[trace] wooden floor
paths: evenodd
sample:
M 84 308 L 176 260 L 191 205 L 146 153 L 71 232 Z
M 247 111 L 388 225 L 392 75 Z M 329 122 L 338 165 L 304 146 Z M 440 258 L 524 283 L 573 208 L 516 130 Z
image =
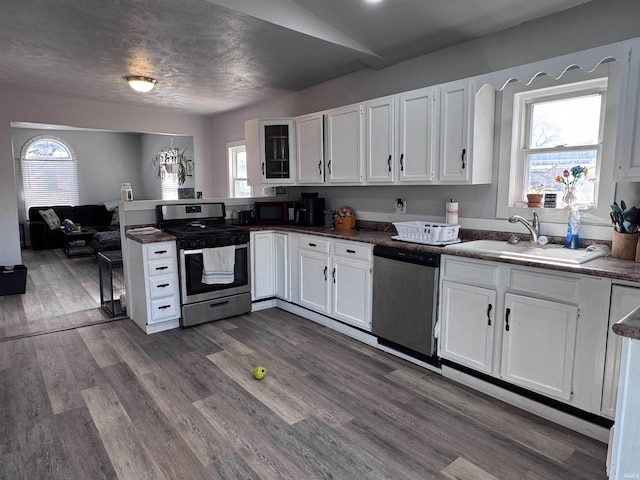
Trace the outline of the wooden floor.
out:
M 109 318 L 108 314 L 100 307 L 100 299 L 98 265 L 94 256 L 67 258 L 61 249 L 41 250 L 24 249 L 22 252 L 23 262 L 27 267 L 27 283 L 25 295 L 16 295 L 0 296 L 0 339 L 39 332 L 60 329 L 99 322 Z
M 187 329 L 175 330 L 147 336 L 128 319 L 48 334 L 0 342 L 0 479 L 7 479 L 302 479 L 509 479 L 543 480 L 562 479 L 605 479 L 606 446 L 463 387 L 288 312 L 272 309 Z M 265 365 L 268 375 L 259 382 L 250 375 L 255 365 Z

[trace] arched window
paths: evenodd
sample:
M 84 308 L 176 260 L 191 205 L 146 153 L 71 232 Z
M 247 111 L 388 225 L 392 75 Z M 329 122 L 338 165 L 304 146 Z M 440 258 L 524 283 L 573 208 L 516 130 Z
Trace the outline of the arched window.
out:
M 33 206 L 68 205 L 79 205 L 77 162 L 73 149 L 61 139 L 51 136 L 37 136 L 26 142 L 22 149 L 21 156 L 21 174 L 26 213 Z

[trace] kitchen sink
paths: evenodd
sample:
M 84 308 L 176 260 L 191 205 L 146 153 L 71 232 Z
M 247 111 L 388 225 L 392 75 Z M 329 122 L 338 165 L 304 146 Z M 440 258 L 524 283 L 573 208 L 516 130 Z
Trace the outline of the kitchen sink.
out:
M 498 255 L 502 258 L 508 258 L 559 264 L 576 265 L 585 263 L 599 257 L 605 256 L 610 254 L 608 247 L 599 245 L 591 247 L 578 249 L 568 249 L 561 245 L 552 244 L 542 245 L 529 242 L 524 242 L 512 244 L 505 241 L 491 240 L 476 240 L 446 246 L 445 249 L 459 250 Z

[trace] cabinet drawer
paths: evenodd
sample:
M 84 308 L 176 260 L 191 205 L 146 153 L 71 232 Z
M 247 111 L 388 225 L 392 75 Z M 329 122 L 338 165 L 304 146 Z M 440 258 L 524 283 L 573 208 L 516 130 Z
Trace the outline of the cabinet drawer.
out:
M 301 235 L 299 241 L 299 249 L 304 250 L 321 252 L 324 253 L 329 254 L 330 244 L 331 240 L 317 237 L 313 237 Z
M 364 243 L 358 243 L 338 241 L 334 241 L 334 255 L 338 257 L 347 258 L 366 261 L 370 262 L 372 259 L 372 246 Z
M 179 317 L 179 301 L 177 296 L 175 295 L 164 298 L 157 299 L 150 302 L 151 308 L 151 312 L 149 323 L 155 322 L 168 319 L 177 318 Z
M 553 274 L 546 271 L 542 271 L 522 270 L 512 266 L 510 274 L 510 286 L 512 290 L 517 290 L 525 292 L 529 295 L 538 295 L 567 302 L 578 303 L 580 298 L 581 282 L 581 278 L 572 276 Z
M 149 277 L 157 276 L 162 275 L 175 274 L 175 265 L 176 261 L 173 257 L 171 258 L 154 260 L 147 262 L 147 272 Z
M 149 295 L 152 299 L 164 297 L 177 294 L 178 290 L 178 283 L 175 275 L 166 275 L 168 276 L 154 277 L 149 279 Z
M 498 271 L 498 265 L 476 261 L 463 260 L 444 256 L 441 269 L 443 277 L 449 279 L 462 281 L 465 283 L 474 283 L 493 286 L 498 283 L 497 273 Z
M 156 244 L 149 244 L 144 246 L 147 260 L 151 261 L 159 259 L 175 258 L 176 256 L 175 244 L 171 242 L 163 242 Z

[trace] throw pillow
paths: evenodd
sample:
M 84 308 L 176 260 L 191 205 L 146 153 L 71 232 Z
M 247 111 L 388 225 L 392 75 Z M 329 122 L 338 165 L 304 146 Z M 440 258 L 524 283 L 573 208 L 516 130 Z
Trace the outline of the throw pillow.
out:
M 113 211 L 110 225 L 113 226 L 119 226 L 119 210 L 117 206 Z
M 54 210 L 51 208 L 47 210 L 39 210 L 40 214 L 47 224 L 52 231 L 59 228 L 61 224 L 60 220 L 58 216 Z

